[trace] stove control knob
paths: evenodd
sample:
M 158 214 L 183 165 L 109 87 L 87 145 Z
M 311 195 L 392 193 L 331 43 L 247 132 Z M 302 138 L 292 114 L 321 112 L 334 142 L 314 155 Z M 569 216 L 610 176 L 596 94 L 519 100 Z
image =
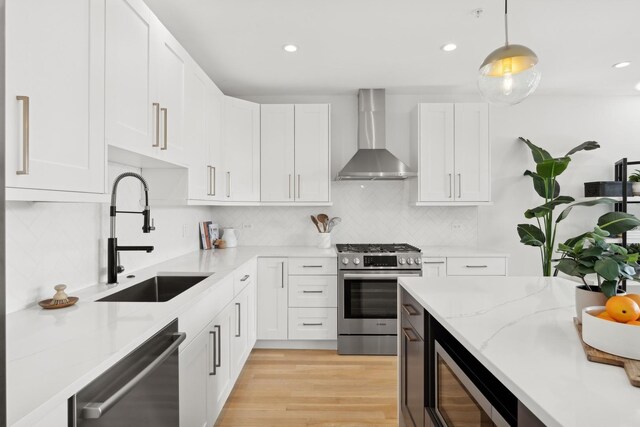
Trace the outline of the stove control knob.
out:
M 405 260 L 404 258 L 399 258 L 398 261 L 400 265 L 404 265 L 406 261 Z
M 412 265 L 414 262 L 413 258 L 408 258 L 407 260 L 407 264 Z
M 359 265 L 360 263 L 360 259 L 356 257 L 356 258 L 353 259 L 353 263 L 356 265 Z
M 421 258 L 415 258 L 415 261 L 416 265 L 420 265 L 422 262 Z
M 346 257 L 345 256 L 342 260 L 342 264 L 347 265 L 349 263 L 349 259 Z

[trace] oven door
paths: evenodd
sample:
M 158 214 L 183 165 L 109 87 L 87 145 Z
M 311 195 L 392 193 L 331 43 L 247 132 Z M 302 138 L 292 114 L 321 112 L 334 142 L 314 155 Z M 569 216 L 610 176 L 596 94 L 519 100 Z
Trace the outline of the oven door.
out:
M 435 413 L 442 425 L 449 427 L 466 427 L 470 426 L 487 427 L 509 427 L 508 423 L 492 405 L 446 351 L 441 347 L 439 343 L 435 341 Z
M 397 335 L 397 278 L 402 277 L 415 277 L 420 276 L 420 271 L 408 272 L 352 271 L 341 271 L 339 279 L 339 306 L 338 333 L 345 335 Z

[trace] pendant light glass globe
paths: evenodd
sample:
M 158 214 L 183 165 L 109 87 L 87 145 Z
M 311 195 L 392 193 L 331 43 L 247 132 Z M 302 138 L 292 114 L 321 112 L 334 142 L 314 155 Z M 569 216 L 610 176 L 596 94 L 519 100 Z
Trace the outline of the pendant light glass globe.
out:
M 538 59 L 535 53 L 525 46 L 519 45 L 506 45 L 495 50 L 487 57 L 479 69 L 478 86 L 481 93 L 490 103 L 505 105 L 514 105 L 521 102 L 537 89 L 542 74 L 538 68 Z
M 541 78 L 541 74 L 538 68 L 538 57 L 532 50 L 522 45 L 509 45 L 508 30 L 508 17 L 507 0 L 505 0 L 505 45 L 490 53 L 479 68 L 478 87 L 483 96 L 492 104 L 513 105 L 521 102 L 536 90 Z

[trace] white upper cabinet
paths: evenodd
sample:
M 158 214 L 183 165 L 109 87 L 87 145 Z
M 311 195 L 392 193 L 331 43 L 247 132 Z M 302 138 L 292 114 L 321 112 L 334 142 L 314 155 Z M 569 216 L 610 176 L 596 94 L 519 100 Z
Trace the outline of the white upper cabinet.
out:
M 330 106 L 326 104 L 310 105 L 295 105 L 295 193 L 297 201 L 306 202 L 329 202 L 330 177 L 330 130 L 329 126 Z
M 91 1 L 81 0 L 11 0 L 6 2 L 6 100 L 6 186 L 20 189 L 54 190 L 68 192 L 105 193 L 104 100 L 104 0 Z
M 157 82 L 158 74 L 154 64 L 158 49 L 155 48 L 156 32 L 159 27 L 153 14 L 141 0 L 108 0 L 106 10 L 106 143 L 143 154 L 151 154 L 160 147 L 161 129 L 160 106 L 157 91 Z
M 224 200 L 234 202 L 258 202 L 260 198 L 260 105 L 247 101 L 226 96 L 224 99 L 223 116 L 222 162 L 224 171 Z
M 295 144 L 294 105 L 290 104 L 270 104 L 261 105 L 261 202 L 294 202 L 295 150 Z
M 261 202 L 329 202 L 330 174 L 330 106 L 326 104 L 312 105 L 285 104 L 281 105 L 261 105 Z
M 419 158 L 418 201 L 434 204 L 443 203 L 478 204 L 490 202 L 490 162 L 488 108 L 487 104 L 472 103 L 468 104 L 418 104 L 418 138 Z

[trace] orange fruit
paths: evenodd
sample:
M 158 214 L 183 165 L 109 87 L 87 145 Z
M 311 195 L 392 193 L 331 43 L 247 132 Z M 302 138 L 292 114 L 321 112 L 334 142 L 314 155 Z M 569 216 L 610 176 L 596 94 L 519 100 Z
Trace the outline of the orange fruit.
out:
M 636 320 L 632 321 L 630 321 L 625 324 L 631 325 L 640 326 L 640 321 Z
M 602 312 L 595 317 L 597 317 L 606 320 L 614 322 L 617 322 L 605 311 Z
M 633 299 L 640 307 L 640 295 L 638 294 L 626 294 L 625 297 Z
M 615 320 L 622 323 L 637 320 L 640 316 L 640 306 L 631 298 L 624 296 L 614 296 L 609 298 L 605 307 L 608 314 Z

